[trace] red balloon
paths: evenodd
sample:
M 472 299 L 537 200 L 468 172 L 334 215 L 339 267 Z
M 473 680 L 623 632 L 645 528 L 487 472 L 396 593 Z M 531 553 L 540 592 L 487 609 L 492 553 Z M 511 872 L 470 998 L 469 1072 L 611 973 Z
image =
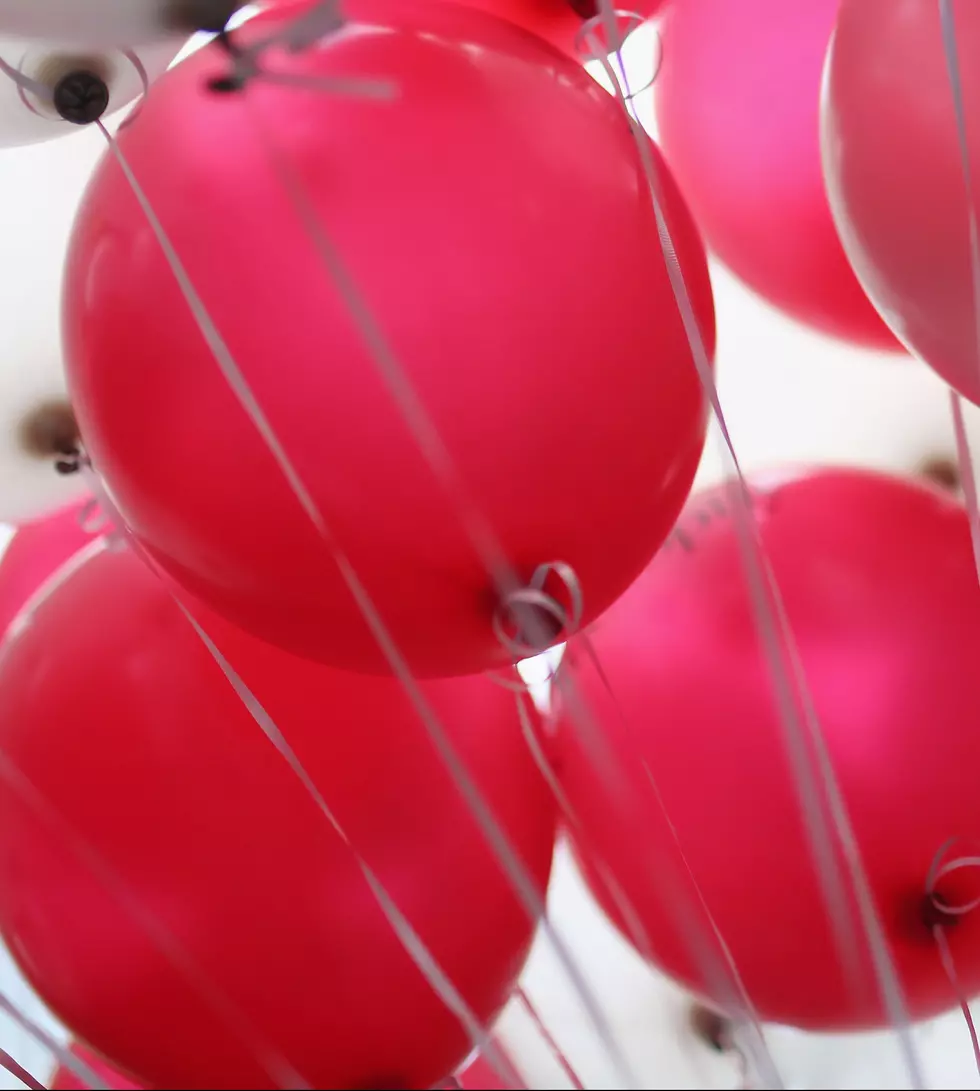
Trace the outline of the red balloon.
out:
M 140 1091 L 139 1086 L 120 1074 L 96 1055 L 77 1043 L 73 1043 L 70 1048 L 72 1053 L 87 1065 L 103 1082 L 104 1086 L 114 1091 Z M 51 1091 L 87 1091 L 89 1085 L 81 1080 L 69 1069 L 60 1065 L 54 1072 L 50 1086 Z
M 663 58 L 655 86 L 656 114 L 662 148 L 711 251 L 750 287 L 792 317 L 828 334 L 881 350 L 899 347 L 858 284 L 837 235 L 824 192 L 820 161 L 818 105 L 822 65 L 839 0 L 808 0 L 801 4 L 779 0 L 684 0 L 669 7 L 662 29 Z
M 599 0 L 458 0 L 467 6 L 491 13 L 523 27 L 569 54 L 581 60 L 588 59 L 579 48 L 585 23 L 601 14 Z M 655 17 L 665 0 L 631 0 L 627 3 L 614 5 L 615 11 L 647 19 Z M 628 24 L 620 15 L 619 27 L 624 30 Z M 601 27 L 597 25 L 596 30 L 601 33 Z
M 638 914 L 660 968 L 716 1005 L 726 1002 L 691 954 L 678 914 L 710 941 L 710 932 L 688 885 L 678 897 L 669 877 L 686 884 L 671 834 L 642 762 L 655 778 L 684 853 L 761 1019 L 817 1030 L 870 1027 L 888 1023 L 866 950 L 848 975 L 813 861 L 773 696 L 772 676 L 760 644 L 742 570 L 741 552 L 722 489 L 692 498 L 669 543 L 637 583 L 594 627 L 592 639 L 617 704 L 584 656 L 574 655 L 574 670 L 635 791 L 610 791 L 573 731 L 563 733 L 562 784 L 585 832 L 578 849 L 593 890 L 625 934 L 627 928 L 589 862 L 604 860 Z M 913 1018 L 932 1016 L 957 1002 L 923 914 L 930 864 L 949 838 L 980 839 L 980 812 L 971 771 L 980 767 L 976 709 L 980 703 L 980 597 L 965 509 L 937 490 L 867 471 L 828 469 L 755 485 L 761 536 L 774 570 L 892 954 Z M 965 996 L 980 990 L 980 916 L 970 914 L 946 930 Z
M 942 44 L 939 4 L 928 0 L 843 0 L 828 58 L 822 108 L 823 161 L 827 190 L 842 243 L 867 293 L 902 341 L 963 395 L 980 404 L 980 366 L 970 250 L 969 208 L 980 208 L 980 184 L 974 171 L 971 191 L 965 184 L 952 92 Z M 980 72 L 971 60 L 980 48 L 980 8 L 972 2 L 953 4 L 969 148 L 980 147 Z
M 97 539 L 101 532 L 88 529 L 83 524 L 83 513 L 88 500 L 54 514 L 20 526 L 4 551 L 0 560 L 0 636 L 30 598 L 51 575 L 83 547 Z
M 384 917 L 351 853 L 251 717 L 160 581 L 132 553 L 104 551 L 88 560 L 42 604 L 0 659 L 0 928 L 33 987 L 76 1035 L 147 1085 L 174 1088 L 282 1087 L 273 1060 L 285 1059 L 309 1086 L 321 1088 L 427 1088 L 457 1067 L 472 1047 L 466 1033 L 430 987 Z M 340 673 L 286 655 L 199 611 L 203 625 L 287 738 L 347 833 L 476 1016 L 488 1022 L 506 1004 L 535 930 L 407 698 L 395 681 Z M 522 733 L 513 692 L 480 677 L 428 683 L 424 692 L 543 897 L 549 877 L 555 820 L 553 800 Z M 158 939 L 162 933 L 189 961 L 193 974 Z M 44 799 L 58 816 L 36 809 Z
M 246 95 L 218 95 L 205 86 L 230 63 L 218 48 L 204 49 L 163 78 L 119 145 L 297 469 L 403 652 L 421 674 L 461 674 L 510 660 L 491 627 L 497 595 L 456 493 L 426 462 L 254 123 L 259 117 L 339 250 L 448 451 L 463 490 L 524 580 L 546 563 L 562 560 L 576 571 L 590 619 L 622 593 L 660 545 L 686 497 L 704 441 L 705 404 L 670 284 L 632 135 L 617 104 L 583 69 L 508 23 L 463 7 L 410 0 L 350 0 L 351 28 L 305 51 L 273 58 L 291 77 L 390 79 L 401 91 L 395 101 L 379 102 L 257 80 Z M 76 224 L 67 271 L 65 323 L 73 396 L 89 452 L 136 535 L 174 578 L 231 620 L 282 647 L 335 664 L 385 672 L 389 668 L 327 549 L 228 386 L 116 161 L 109 156 L 98 170 Z M 665 170 L 665 208 L 710 353 L 714 345 L 713 308 L 702 246 Z M 274 23 L 274 12 L 241 28 L 242 44 Z
M 458 1082 L 465 1091 L 504 1091 L 509 1086 L 491 1065 L 482 1056 L 478 1056 L 458 1074 Z

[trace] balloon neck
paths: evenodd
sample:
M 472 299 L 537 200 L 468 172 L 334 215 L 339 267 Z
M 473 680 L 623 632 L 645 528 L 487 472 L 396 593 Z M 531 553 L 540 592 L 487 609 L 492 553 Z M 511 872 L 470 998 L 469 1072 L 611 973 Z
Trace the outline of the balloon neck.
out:
M 689 1013 L 689 1022 L 692 1033 L 707 1046 L 719 1053 L 725 1053 L 731 1050 L 733 1044 L 732 1023 L 728 1018 L 715 1010 L 700 1004 L 693 1004 Z
M 56 472 L 63 474 L 75 473 L 81 468 L 82 454 L 80 433 L 73 410 L 67 401 L 60 400 L 43 403 L 22 420 L 19 431 L 20 446 L 25 453 L 32 457 L 53 462 Z
M 947 903 L 939 893 L 931 893 L 924 897 L 921 906 L 922 921 L 931 932 L 938 928 L 947 929 L 959 923 L 961 916 L 951 904 Z
M 561 620 L 544 605 L 531 602 L 512 601 L 504 606 L 505 626 L 514 644 L 518 645 L 530 655 L 538 654 L 560 641 L 564 632 L 564 626 Z
M 88 125 L 100 120 L 109 108 L 110 92 L 105 76 L 94 68 L 81 67 L 72 69 L 61 76 L 53 87 L 52 102 L 55 111 L 63 120 L 76 125 Z
M 569 639 L 580 624 L 582 613 L 582 592 L 575 572 L 568 564 L 558 561 L 538 566 L 526 587 L 518 588 L 505 596 L 494 613 L 493 626 L 497 639 L 513 659 L 532 657 L 542 653 L 563 640 Z

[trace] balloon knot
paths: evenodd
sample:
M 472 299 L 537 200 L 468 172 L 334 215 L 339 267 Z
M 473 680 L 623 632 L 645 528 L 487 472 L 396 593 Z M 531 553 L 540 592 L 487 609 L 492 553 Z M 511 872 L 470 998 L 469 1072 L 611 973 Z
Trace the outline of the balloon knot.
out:
M 980 908 L 980 885 L 977 881 L 977 874 L 980 869 L 980 854 L 970 846 L 963 855 L 955 855 L 952 850 L 960 843 L 960 838 L 951 838 L 936 852 L 927 874 L 924 895 L 921 904 L 921 916 L 928 929 L 935 934 L 936 929 L 947 929 L 961 922 L 963 918 Z
M 109 107 L 110 93 L 106 80 L 97 72 L 85 69 L 68 72 L 57 81 L 52 92 L 52 103 L 57 114 L 64 120 L 74 125 L 85 126 L 100 120 Z
M 51 459 L 57 472 L 61 474 L 71 474 L 80 471 L 84 458 L 78 426 L 69 402 L 60 400 L 43 403 L 22 420 L 19 427 L 20 447 L 30 456 L 46 460 Z
M 716 1052 L 727 1053 L 733 1048 L 732 1023 L 727 1017 L 701 1004 L 694 1004 L 690 1007 L 688 1019 L 691 1030 L 697 1038 Z
M 931 933 L 936 927 L 945 928 L 953 927 L 960 922 L 962 915 L 956 911 L 954 907 L 946 903 L 939 894 L 934 892 L 926 895 L 921 902 L 921 914 L 923 922 Z
M 211 79 L 207 86 L 213 92 L 226 94 L 243 91 L 251 81 L 259 78 L 276 79 L 262 67 L 262 57 L 271 47 L 281 47 L 292 53 L 301 52 L 327 36 L 343 28 L 347 20 L 340 10 L 339 0 L 322 0 L 277 33 L 242 47 L 227 25 L 231 17 L 242 3 L 216 2 L 216 23 L 221 10 L 229 9 L 220 25 L 214 27 L 215 41 L 227 54 L 231 63 L 230 71 L 226 75 Z
M 563 562 L 550 562 L 537 567 L 527 586 L 513 590 L 503 598 L 494 614 L 493 624 L 496 637 L 512 658 L 527 658 L 540 654 L 560 641 L 569 639 L 580 625 L 583 609 L 581 586 L 573 569 Z

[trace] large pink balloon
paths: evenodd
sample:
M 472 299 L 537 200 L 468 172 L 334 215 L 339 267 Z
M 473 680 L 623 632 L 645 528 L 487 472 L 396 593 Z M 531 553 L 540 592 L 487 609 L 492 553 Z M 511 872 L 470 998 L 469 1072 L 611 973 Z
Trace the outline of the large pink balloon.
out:
M 899 348 L 852 273 L 835 231 L 823 187 L 818 136 L 818 106 L 821 71 L 839 0 L 679 0 L 668 8 L 662 29 L 663 61 L 656 83 L 656 110 L 662 148 L 710 249 L 749 286 L 791 316 L 823 332 L 874 348 Z
M 841 240 L 865 289 L 898 336 L 957 390 L 980 404 L 980 372 L 969 221 L 970 204 L 980 212 L 980 175 L 973 165 L 971 190 L 966 187 L 950 81 L 943 50 L 939 0 L 843 0 L 827 64 L 822 113 L 823 160 L 827 190 Z M 953 4 L 968 146 L 974 159 L 980 147 L 980 6 L 972 0 Z
M 593 627 L 592 641 L 616 701 L 587 657 L 573 653 L 574 670 L 620 761 L 633 793 L 609 785 L 577 731 L 563 734 L 562 781 L 585 834 L 578 845 L 594 891 L 626 934 L 630 933 L 591 864 L 603 859 L 633 905 L 662 969 L 722 1006 L 728 998 L 690 951 L 681 919 L 712 947 L 711 933 L 646 774 L 655 778 L 684 853 L 760 1017 L 811 1029 L 860 1028 L 888 1022 L 866 948 L 847 974 L 815 868 L 783 739 L 769 665 L 759 642 L 737 535 L 723 490 L 693 497 L 669 544 L 630 591 Z M 891 952 L 913 1017 L 932 1016 L 957 1002 L 924 917 L 929 866 L 950 837 L 980 844 L 976 773 L 980 766 L 980 674 L 980 595 L 965 510 L 948 496 L 913 482 L 863 471 L 836 469 L 805 473 L 755 487 L 761 534 L 779 586 Z M 959 918 L 946 931 L 965 996 L 980 990 L 980 913 Z M 939 886 L 948 901 L 977 894 L 977 879 L 963 872 L 964 889 Z
M 316 1088 L 427 1088 L 460 1065 L 471 1049 L 470 1035 L 407 951 L 351 851 L 255 721 L 159 579 L 129 551 L 104 551 L 87 559 L 36 608 L 31 622 L 3 647 L 0 665 L 0 929 L 31 984 L 76 1036 L 144 1085 L 161 1088 L 264 1088 L 307 1085 Z M 396 680 L 343 673 L 291 657 L 193 606 L 194 612 L 288 741 L 340 824 L 475 1017 L 491 1023 L 511 994 L 534 936 L 536 923 L 522 905 L 414 706 Z M 424 683 L 423 692 L 541 899 L 547 887 L 555 830 L 555 801 L 533 758 L 513 693 L 483 676 Z M 281 1073 L 284 1059 L 299 1076 Z
M 405 654 L 422 673 L 461 673 L 512 659 L 494 635 L 495 585 L 487 571 L 502 549 L 524 581 L 547 562 L 566 561 L 578 575 L 587 615 L 595 616 L 626 589 L 664 539 L 690 487 L 704 439 L 705 404 L 671 285 L 632 132 L 619 105 L 576 63 L 517 27 L 466 7 L 410 0 L 349 0 L 350 27 L 310 49 L 274 58 L 284 78 L 385 80 L 399 92 L 389 102 L 258 80 L 245 95 L 217 95 L 206 81 L 229 70 L 225 53 L 208 48 L 167 74 L 118 143 L 318 508 Z M 88 450 L 134 532 L 171 575 L 231 620 L 278 645 L 330 663 L 386 671 L 386 662 L 326 545 L 230 389 L 118 163 L 110 155 L 97 172 L 78 219 L 67 267 L 64 323 L 73 396 Z M 703 250 L 680 196 L 663 170 L 665 212 L 710 353 L 714 340 L 711 294 Z M 387 350 L 366 339 L 324 255 L 323 229 L 361 292 Z M 427 419 L 413 435 L 383 373 L 395 357 Z M 242 27 L 242 43 L 271 29 L 276 12 Z M 283 171 L 309 202 L 294 204 Z

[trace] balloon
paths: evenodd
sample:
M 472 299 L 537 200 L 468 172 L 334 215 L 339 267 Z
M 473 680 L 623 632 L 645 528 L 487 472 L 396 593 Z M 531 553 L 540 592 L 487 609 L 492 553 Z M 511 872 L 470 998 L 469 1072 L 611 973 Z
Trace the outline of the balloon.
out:
M 488 12 L 521 26 L 571 55 L 583 59 L 588 58 L 579 47 L 586 22 L 599 16 L 601 9 L 598 0 L 459 0 L 470 7 Z M 628 3 L 614 5 L 618 16 L 618 30 L 627 32 L 638 24 L 638 18 L 625 19 L 624 15 L 648 19 L 656 15 L 665 0 L 632 0 Z M 593 30 L 601 35 L 603 28 L 600 22 Z
M 104 1081 L 103 1085 L 113 1091 L 140 1091 L 139 1087 L 117 1072 L 96 1055 L 78 1043 L 73 1043 L 70 1048 L 72 1053 L 87 1065 Z M 51 1091 L 87 1091 L 88 1084 L 83 1082 L 69 1069 L 60 1064 L 53 1074 L 50 1086 Z
M 969 192 L 965 183 L 952 92 L 943 51 L 939 5 L 927 0 L 904 0 L 899 6 L 887 0 L 844 0 L 828 58 L 821 114 L 823 162 L 827 191 L 841 240 L 862 285 L 899 338 L 963 395 L 980 404 L 980 366 L 970 250 L 969 211 L 980 206 L 980 189 L 974 176 Z M 953 5 L 969 148 L 976 148 L 980 139 L 980 73 L 967 60 L 980 46 L 980 8 L 963 3 Z
M 456 5 L 394 0 L 350 0 L 354 27 L 311 50 L 276 57 L 289 78 L 368 77 L 398 85 L 398 98 L 382 103 L 256 80 L 244 97 L 209 92 L 208 79 L 228 73 L 226 56 L 208 47 L 165 76 L 119 144 L 206 306 L 317 507 L 406 658 L 422 674 L 463 674 L 515 659 L 491 625 L 497 598 L 486 560 L 499 547 L 527 582 L 539 567 L 559 560 L 575 569 L 589 619 L 615 600 L 658 548 L 688 492 L 703 444 L 706 408 L 669 278 L 631 132 L 616 102 L 579 66 L 507 23 Z M 112 157 L 102 163 L 83 205 L 68 257 L 64 319 L 70 381 L 88 452 L 132 531 L 172 577 L 234 622 L 281 647 L 336 665 L 381 672 L 389 667 L 319 533 L 227 383 L 122 172 Z M 333 277 L 314 228 L 290 197 L 302 189 L 354 280 L 428 418 L 419 442 Z M 710 354 L 714 345 L 713 309 L 703 250 L 671 180 L 661 166 L 664 209 Z M 243 44 L 277 24 L 274 11 L 239 30 Z
M 27 602 L 56 570 L 84 547 L 98 538 L 100 531 L 92 529 L 92 525 L 83 519 L 88 503 L 84 502 L 66 508 L 56 514 L 27 524 L 18 529 L 0 558 L 0 635 L 2 635 Z
M 136 50 L 79 54 L 78 50 L 27 45 L 16 40 L 0 39 L 0 58 L 10 71 L 0 73 L 0 147 L 32 144 L 77 132 L 80 126 L 108 117 L 137 98 L 169 65 L 183 45 L 183 39 L 172 39 Z M 37 88 L 46 90 L 43 96 Z
M 813 0 L 788 4 L 781 0 L 684 0 L 669 7 L 661 29 L 663 57 L 655 85 L 656 117 L 662 149 L 710 249 L 746 284 L 788 315 L 822 332 L 879 350 L 899 347 L 865 295 L 848 264 L 828 208 L 821 175 L 818 118 L 819 77 L 839 0 Z
M 671 879 L 687 884 L 665 813 L 760 1018 L 814 1030 L 853 1029 L 888 1024 L 867 951 L 846 967 L 810 849 L 774 699 L 771 672 L 761 649 L 724 488 L 693 497 L 669 544 L 625 596 L 592 628 L 592 646 L 609 679 L 609 692 L 585 657 L 570 650 L 576 676 L 633 789 L 608 788 L 587 748 L 567 730 L 560 762 L 563 786 L 582 827 L 577 848 L 593 891 L 626 934 L 623 919 L 595 874 L 593 861 L 604 860 L 641 922 L 659 967 L 718 1007 L 727 1001 L 692 954 L 677 916 L 711 937 L 689 884 L 678 895 Z M 754 483 L 760 532 L 779 587 L 889 946 L 913 1019 L 928 1017 L 957 1003 L 923 914 L 929 865 L 949 838 L 980 838 L 980 818 L 971 771 L 980 766 L 980 739 L 974 723 L 980 688 L 974 668 L 980 654 L 980 597 L 965 509 L 937 489 L 868 471 L 821 469 Z M 968 915 L 945 930 L 964 996 L 980 990 L 980 916 Z M 663 796 L 663 811 L 649 785 L 647 768 Z M 964 899 L 939 887 L 949 903 Z
M 125 4 L 117 0 L 0 0 L 0 34 L 23 38 L 63 42 L 86 47 L 130 47 L 160 40 L 182 32 L 186 36 L 197 30 L 220 30 L 235 11 L 243 6 L 244 0 L 125 0 Z
M 491 1091 L 504 1088 L 508 1086 L 490 1065 L 480 1055 L 460 1071 L 456 1084 L 468 1091 Z M 71 1052 L 81 1059 L 105 1082 L 105 1086 L 115 1091 L 139 1091 L 138 1087 L 116 1072 L 84 1047 L 74 1043 L 71 1047 Z M 68 1068 L 59 1065 L 52 1078 L 50 1091 L 87 1091 L 88 1085 L 84 1083 Z
M 457 1078 L 460 1086 L 466 1091 L 495 1091 L 505 1089 L 508 1085 L 492 1066 L 482 1056 L 478 1056 L 460 1072 Z
M 31 985 L 74 1034 L 146 1085 L 178 1088 L 308 1086 L 321 1088 L 428 1087 L 457 1067 L 472 1048 L 466 1033 L 422 976 L 383 915 L 353 857 L 288 765 L 264 736 L 163 585 L 132 552 L 103 550 L 84 562 L 39 606 L 0 658 L 0 928 Z M 193 607 L 202 625 L 282 731 L 353 843 L 476 1016 L 490 1022 L 508 999 L 534 936 L 534 923 L 525 912 L 408 699 L 395 681 L 345 674 L 287 656 Z M 554 839 L 554 800 L 524 738 L 514 693 L 482 677 L 427 683 L 423 691 L 543 898 Z M 58 821 L 34 805 L 38 796 L 56 810 Z M 283 1058 L 299 1073 L 283 1083 Z
M 459 1071 L 456 1085 L 468 1091 L 495 1091 L 509 1086 L 490 1064 L 481 1056 L 477 1055 L 475 1059 Z M 104 1080 L 105 1086 L 115 1091 L 139 1091 L 138 1086 L 130 1082 L 94 1054 L 77 1043 L 73 1043 L 70 1050 Z M 68 1068 L 60 1064 L 51 1078 L 51 1091 L 87 1091 L 88 1085 L 84 1083 Z

